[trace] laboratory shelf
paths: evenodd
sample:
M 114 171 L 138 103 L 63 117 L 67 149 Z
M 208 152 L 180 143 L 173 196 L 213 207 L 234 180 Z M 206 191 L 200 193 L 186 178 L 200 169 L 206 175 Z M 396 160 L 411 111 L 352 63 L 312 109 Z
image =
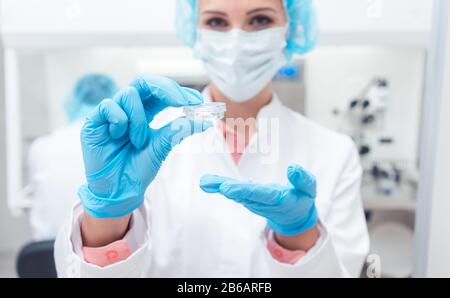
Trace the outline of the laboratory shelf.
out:
M 324 46 L 347 46 L 351 45 L 356 46 L 367 46 L 390 47 L 426 48 L 427 48 L 430 34 L 429 31 L 353 31 L 322 31 L 320 38 L 319 45 Z
M 3 43 L 7 48 L 26 49 L 47 49 L 70 48 L 101 47 L 118 47 L 131 46 L 135 47 L 170 46 L 182 46 L 182 44 L 177 38 L 174 32 L 109 32 L 95 31 L 85 32 L 81 31 L 61 32 L 50 32 L 16 31 L 4 30 L 2 35 Z M 339 32 L 323 31 L 319 40 L 319 46 L 346 46 L 350 45 L 359 46 L 400 47 L 426 48 L 429 37 L 429 32 L 424 31 L 406 32 Z
M 389 211 L 393 210 L 400 211 L 409 211 L 414 212 L 416 208 L 416 191 L 412 187 L 406 186 L 402 186 L 395 190 L 393 194 L 389 196 L 385 196 L 380 193 L 376 191 L 375 185 L 369 184 L 363 184 L 362 191 L 362 196 L 363 206 L 365 211 Z

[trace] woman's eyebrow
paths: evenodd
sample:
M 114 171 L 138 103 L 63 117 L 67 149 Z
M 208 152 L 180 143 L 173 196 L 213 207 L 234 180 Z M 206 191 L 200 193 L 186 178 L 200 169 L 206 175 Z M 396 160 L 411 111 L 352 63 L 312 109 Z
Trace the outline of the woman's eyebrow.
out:
M 274 9 L 270 7 L 264 7 L 260 8 L 254 9 L 248 12 L 247 11 L 247 15 L 253 14 L 259 12 L 266 11 L 270 11 L 274 13 L 278 12 Z
M 228 15 L 225 13 L 220 11 L 210 10 L 204 10 L 206 11 L 202 11 L 201 14 L 214 14 L 224 16 Z

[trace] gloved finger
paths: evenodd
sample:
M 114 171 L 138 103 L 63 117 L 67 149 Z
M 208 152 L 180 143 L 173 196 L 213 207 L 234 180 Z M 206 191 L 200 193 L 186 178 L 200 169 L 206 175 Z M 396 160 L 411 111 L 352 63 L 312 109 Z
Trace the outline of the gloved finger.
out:
M 316 180 L 314 176 L 304 169 L 297 165 L 293 164 L 288 167 L 287 173 L 288 179 L 296 191 L 304 193 L 312 198 L 316 197 Z
M 199 92 L 193 89 L 182 87 L 174 81 L 164 77 L 158 76 L 141 76 L 132 82 L 131 85 L 137 90 L 144 105 L 148 123 L 150 123 L 158 113 L 168 107 L 180 107 L 190 105 L 198 105 L 203 103 L 203 97 Z
M 116 102 L 111 99 L 105 99 L 100 103 L 88 118 L 87 121 L 88 122 L 84 129 L 94 129 L 103 125 L 108 125 L 109 136 L 114 139 L 118 139 L 124 136 L 128 129 L 128 118 L 126 114 Z M 92 133 L 91 136 L 95 136 Z
M 207 193 L 219 193 L 221 184 L 230 179 L 228 178 L 215 175 L 205 175 L 201 177 L 200 184 L 200 188 Z
M 144 145 L 147 140 L 148 134 L 148 125 L 142 102 L 136 89 L 132 87 L 126 87 L 120 91 L 115 95 L 113 99 L 123 110 L 126 114 L 128 118 L 129 126 L 129 137 L 130 141 L 137 149 L 141 149 Z
M 204 175 L 200 181 L 200 188 L 207 193 L 221 193 L 220 186 L 225 182 L 229 182 L 231 181 L 238 182 L 238 180 L 230 178 L 214 175 Z M 243 205 L 249 210 L 254 213 L 258 215 L 262 216 L 268 212 L 272 207 L 269 205 L 264 205 L 258 202 L 253 201 L 243 198 L 232 200 Z
M 246 201 L 257 204 L 266 205 L 274 205 L 278 204 L 283 197 L 285 189 L 281 187 L 273 185 L 266 185 L 258 184 L 251 182 L 246 182 L 229 180 L 224 182 L 220 186 L 220 193 L 226 197 L 230 199 L 241 203 Z
M 204 132 L 210 128 L 213 127 L 213 123 L 209 121 L 188 120 L 184 117 L 180 117 L 163 127 L 157 130 L 153 137 L 151 141 L 158 143 L 154 148 L 160 156 L 159 160 L 164 160 L 173 148 L 187 138 L 195 134 Z

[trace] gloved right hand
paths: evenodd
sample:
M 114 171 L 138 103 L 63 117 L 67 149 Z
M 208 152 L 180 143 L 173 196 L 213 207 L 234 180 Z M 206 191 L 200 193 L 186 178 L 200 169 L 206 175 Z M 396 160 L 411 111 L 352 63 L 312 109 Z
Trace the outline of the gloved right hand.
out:
M 111 99 L 105 99 L 87 119 L 81 133 L 81 140 L 87 183 L 80 187 L 78 194 L 86 212 L 96 218 L 116 218 L 130 214 L 144 202 L 144 193 L 157 174 L 161 165 L 176 144 L 195 133 L 202 132 L 213 125 L 208 122 L 195 122 L 180 118 L 157 130 L 151 129 L 149 124 L 159 112 L 168 107 L 179 107 L 187 105 L 197 105 L 203 102 L 201 94 L 195 90 L 181 87 L 174 81 L 158 76 L 139 77 L 130 87 L 123 89 Z

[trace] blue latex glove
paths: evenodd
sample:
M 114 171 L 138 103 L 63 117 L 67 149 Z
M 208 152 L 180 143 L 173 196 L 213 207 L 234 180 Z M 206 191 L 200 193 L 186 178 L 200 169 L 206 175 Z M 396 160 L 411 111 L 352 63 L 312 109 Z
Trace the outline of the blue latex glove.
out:
M 243 205 L 252 212 L 267 219 L 269 227 L 275 232 L 281 235 L 292 236 L 299 234 L 317 225 L 318 217 L 315 205 L 316 189 L 316 180 L 312 175 L 297 165 L 289 165 L 287 174 L 290 185 L 284 186 L 273 184 L 259 184 L 251 182 L 245 182 L 223 177 L 211 175 L 207 175 L 203 176 L 200 183 L 200 187 L 207 193 L 219 193 L 226 197 Z
M 193 89 L 183 88 L 173 81 L 162 77 L 155 76 L 141 77 L 133 82 L 130 87 L 123 89 L 111 99 L 105 99 L 87 119 L 81 133 L 81 141 L 84 159 L 87 184 L 81 186 L 78 193 L 86 212 L 95 217 L 102 218 L 114 218 L 124 216 L 131 213 L 143 203 L 145 191 L 157 174 L 162 163 L 175 145 L 179 143 L 185 138 L 195 133 L 202 132 L 213 125 L 207 122 L 195 122 L 180 118 L 160 129 L 156 130 L 150 128 L 149 124 L 159 112 L 170 106 L 177 107 L 188 105 L 197 105 L 203 102 L 201 94 Z

